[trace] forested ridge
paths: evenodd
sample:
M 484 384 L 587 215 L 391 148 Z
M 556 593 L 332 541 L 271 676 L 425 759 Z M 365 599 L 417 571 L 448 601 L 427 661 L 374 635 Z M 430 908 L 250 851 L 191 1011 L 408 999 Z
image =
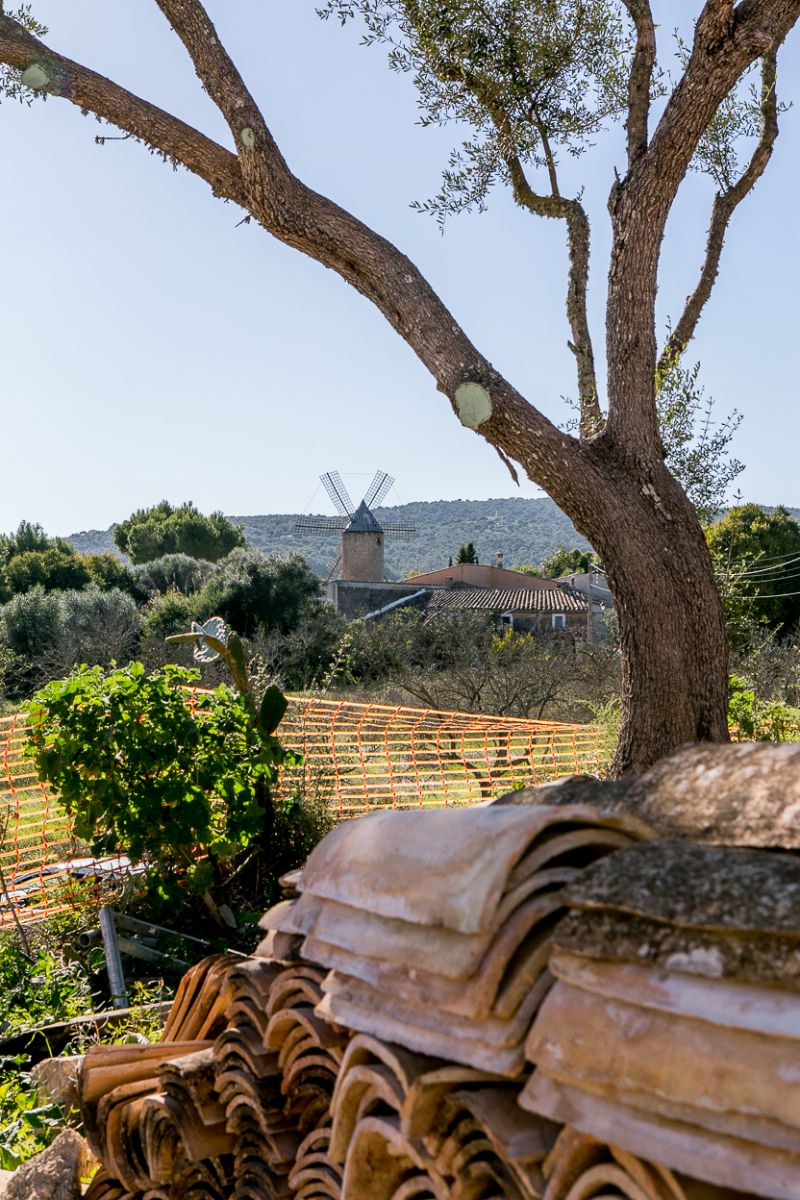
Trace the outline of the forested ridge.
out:
M 505 566 L 539 563 L 561 545 L 587 547 L 589 543 L 577 533 L 569 520 L 549 498 L 502 498 L 482 501 L 468 500 L 417 502 L 375 510 L 379 520 L 412 522 L 417 528 L 417 536 L 409 541 L 386 540 L 386 568 L 388 576 L 401 578 L 413 571 L 422 572 L 446 566 L 450 556 L 455 557 L 461 545 L 472 540 L 481 562 L 495 563 L 498 550 L 505 552 Z M 229 519 L 243 526 L 247 542 L 266 553 L 301 552 L 316 573 L 325 575 L 338 547 L 336 538 L 298 536 L 294 526 L 300 514 L 268 514 L 251 516 L 233 515 Z M 93 530 L 74 533 L 68 539 L 80 553 L 116 552 L 112 527 L 105 531 Z

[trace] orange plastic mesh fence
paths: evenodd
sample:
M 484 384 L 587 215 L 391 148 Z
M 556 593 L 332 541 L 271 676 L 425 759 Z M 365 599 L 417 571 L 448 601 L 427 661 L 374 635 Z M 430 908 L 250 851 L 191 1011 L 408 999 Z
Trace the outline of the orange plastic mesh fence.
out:
M 477 803 L 515 788 L 582 771 L 599 772 L 607 761 L 602 732 L 596 727 L 320 699 L 294 699 L 280 728 L 283 743 L 304 755 L 303 767 L 285 772 L 282 789 L 299 786 L 312 795 L 322 798 L 338 817 L 349 817 L 381 807 L 403 808 Z
M 602 732 L 594 727 L 322 699 L 292 698 L 279 731 L 283 745 L 303 755 L 302 765 L 284 770 L 279 791 L 284 796 L 300 793 L 325 804 L 338 819 L 388 807 L 400 808 L 473 804 L 516 788 L 581 771 L 601 772 L 607 760 Z M 0 831 L 4 830 L 0 850 L 0 927 L 13 919 L 15 907 L 26 921 L 70 905 L 74 874 L 58 864 L 88 852 L 72 835 L 70 823 L 56 798 L 38 781 L 26 754 L 26 719 L 21 713 L 0 718 Z

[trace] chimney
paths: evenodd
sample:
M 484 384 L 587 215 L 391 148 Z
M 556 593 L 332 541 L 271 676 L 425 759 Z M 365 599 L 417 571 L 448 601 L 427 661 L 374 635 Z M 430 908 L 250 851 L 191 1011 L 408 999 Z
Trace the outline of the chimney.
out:
M 497 564 L 496 564 L 498 568 L 503 568 L 504 564 L 504 551 L 500 550 L 497 553 Z

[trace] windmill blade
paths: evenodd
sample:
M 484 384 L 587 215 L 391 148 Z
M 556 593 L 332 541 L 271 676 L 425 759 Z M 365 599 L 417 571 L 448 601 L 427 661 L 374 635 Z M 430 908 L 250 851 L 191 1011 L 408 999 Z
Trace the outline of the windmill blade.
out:
M 341 565 L 342 557 L 341 551 L 340 551 L 330 565 L 325 580 L 326 584 L 331 582 L 337 575 Z
M 323 474 L 320 479 L 335 507 L 342 516 L 351 517 L 354 511 L 354 505 L 337 470 Z
M 411 522 L 391 522 L 383 523 L 381 527 L 386 537 L 398 540 L 412 540 L 416 535 L 417 529 Z
M 388 493 L 388 492 L 396 480 L 385 472 L 377 471 L 364 497 L 364 501 L 368 509 L 371 509 L 379 505 Z
M 302 516 L 295 522 L 295 532 L 304 535 L 325 535 L 340 534 L 349 522 L 349 516 L 337 517 L 309 516 Z

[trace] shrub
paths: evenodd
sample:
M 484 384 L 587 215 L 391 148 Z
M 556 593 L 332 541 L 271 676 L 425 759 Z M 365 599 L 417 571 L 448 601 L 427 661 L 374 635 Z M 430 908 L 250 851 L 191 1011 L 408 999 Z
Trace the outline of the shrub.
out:
M 11 658 L 5 662 L 5 690 L 10 697 L 23 697 L 47 679 L 67 672 L 77 663 L 104 664 L 127 659 L 135 648 L 141 624 L 135 603 L 131 597 L 117 590 L 102 592 L 93 585 L 81 591 L 46 592 L 41 586 L 15 597 L 0 609 L 0 645 Z
M 40 586 L 16 597 L 4 606 L 0 615 L 0 633 L 4 645 L 16 656 L 32 661 L 46 654 L 52 646 L 57 625 L 59 621 L 59 597 L 54 593 L 48 593 Z
M 297 626 L 286 634 L 275 632 L 254 647 L 273 676 L 278 676 L 283 686 L 293 689 L 306 690 L 319 687 L 335 662 L 348 624 L 332 605 L 324 602 L 313 602 L 308 604 L 302 612 Z
M 146 599 L 150 589 L 143 588 L 137 576 L 115 555 L 111 553 L 85 555 L 83 559 L 92 581 L 103 591 L 118 590 L 127 593 L 140 602 Z
M 284 634 L 295 627 L 305 606 L 321 594 L 321 580 L 311 571 L 302 555 L 267 556 L 256 550 L 236 548 L 221 562 L 217 570 L 196 598 L 200 621 L 213 614 L 218 614 L 245 636 L 251 637 L 260 632 L 266 633 L 276 630 Z
M 82 667 L 66 679 L 47 684 L 28 705 L 32 757 L 40 779 L 53 785 L 74 821 L 75 835 L 90 843 L 95 854 L 123 850 L 136 862 L 147 861 L 156 893 L 166 898 L 179 896 L 182 880 L 195 892 L 203 892 L 224 877 L 226 862 L 255 838 L 272 838 L 274 809 L 270 791 L 285 755 L 273 733 L 286 705 L 276 688 L 268 689 L 257 720 L 248 698 L 221 686 L 211 693 L 198 693 L 190 703 L 185 690 L 199 683 L 199 671 L 170 665 L 147 676 L 141 663 L 134 663 L 106 675 L 100 668 Z
M 189 596 L 200 589 L 214 572 L 215 568 L 213 563 L 207 560 L 198 559 L 179 553 L 166 555 L 137 567 L 136 579 L 146 595 L 177 591 Z
M 162 641 L 166 637 L 187 628 L 193 620 L 198 619 L 198 608 L 194 598 L 185 595 L 179 591 L 169 591 L 162 595 L 155 596 L 144 608 L 142 616 L 142 633 L 145 638 Z
M 84 588 L 90 581 L 91 575 L 85 561 L 73 549 L 67 550 L 58 547 L 50 547 L 43 550 L 31 550 L 14 556 L 6 566 L 5 574 L 8 591 L 13 595 L 28 592 L 39 585 L 47 591 Z
M 800 709 L 776 700 L 763 700 L 740 677 L 730 676 L 728 718 L 732 732 L 745 740 L 782 742 L 799 740 L 800 736 Z
M 65 1126 L 64 1109 L 52 1102 L 41 1102 L 30 1074 L 20 1069 L 22 1057 L 14 1059 L 0 1059 L 0 1169 L 13 1171 L 47 1147 Z
M 127 660 L 135 650 L 141 627 L 141 619 L 135 602 L 131 596 L 117 589 L 102 592 L 94 585 L 80 592 L 64 592 L 59 597 L 59 619 L 55 644 L 55 659 L 53 666 L 59 673 L 64 673 L 80 662 L 90 665 L 108 665 L 114 662 Z

